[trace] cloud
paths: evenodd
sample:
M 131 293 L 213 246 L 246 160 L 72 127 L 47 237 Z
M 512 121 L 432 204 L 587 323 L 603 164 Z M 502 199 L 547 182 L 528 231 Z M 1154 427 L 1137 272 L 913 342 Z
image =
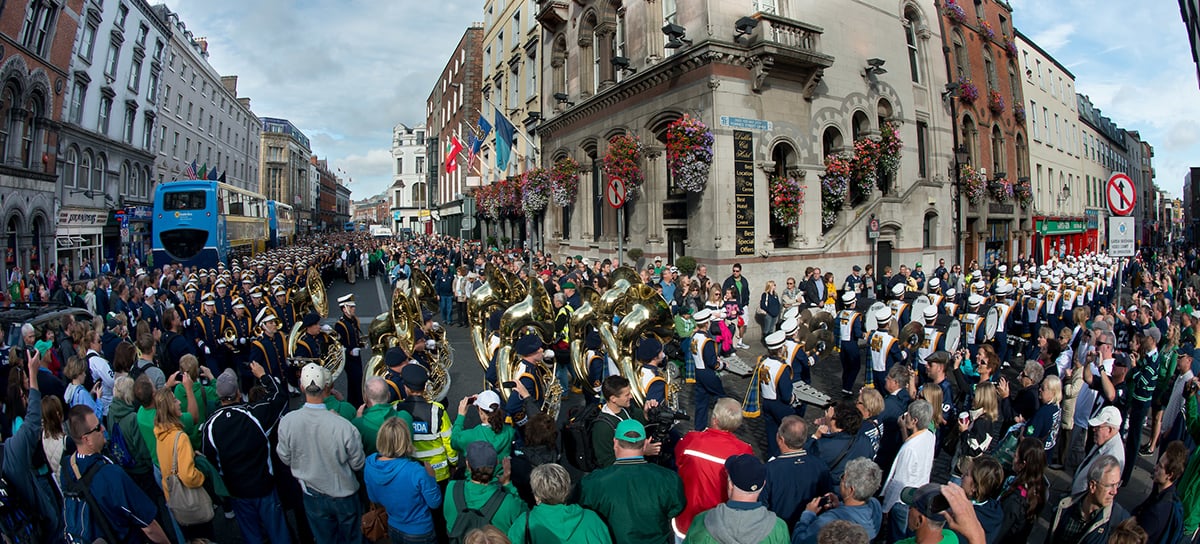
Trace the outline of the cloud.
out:
M 1040 46 L 1047 50 L 1054 49 L 1059 49 L 1067 45 L 1070 40 L 1070 36 L 1075 32 L 1075 25 L 1072 23 L 1060 23 L 1045 29 L 1031 36 L 1031 39 Z
M 203 1 L 165 0 L 196 36 L 208 38 L 211 66 L 223 75 L 239 75 L 239 94 L 252 99 L 252 110 L 259 116 L 288 118 L 310 138 L 315 153 L 354 178 L 353 198 L 360 199 L 380 193 L 391 184 L 391 127 L 400 122 L 413 126 L 425 122 L 425 100 L 462 35 L 471 24 L 482 19 L 482 5 L 476 0 L 393 0 L 385 3 L 372 0 L 209 0 Z

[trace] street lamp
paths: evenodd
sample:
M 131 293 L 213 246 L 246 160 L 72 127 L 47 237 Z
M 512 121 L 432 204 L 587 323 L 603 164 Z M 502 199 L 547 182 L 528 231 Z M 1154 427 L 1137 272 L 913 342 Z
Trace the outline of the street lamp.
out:
M 1070 197 L 1070 189 L 1068 185 L 1064 184 L 1057 198 L 1057 203 L 1061 209 L 1062 204 L 1067 201 Z
M 958 265 L 962 263 L 962 236 L 963 222 L 961 218 L 962 214 L 961 195 L 961 177 L 962 165 L 966 164 L 969 159 L 969 153 L 965 145 L 959 144 L 954 149 L 954 176 L 953 180 L 954 188 L 954 216 L 955 226 L 954 230 L 955 236 L 955 261 Z

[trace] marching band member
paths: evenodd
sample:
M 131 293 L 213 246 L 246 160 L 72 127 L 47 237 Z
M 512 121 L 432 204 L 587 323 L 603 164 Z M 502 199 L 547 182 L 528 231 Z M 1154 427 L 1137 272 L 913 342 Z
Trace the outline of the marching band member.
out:
M 936 326 L 938 312 L 936 306 L 931 305 L 924 308 L 922 317 L 924 321 L 924 338 L 916 353 L 916 363 L 919 367 L 919 371 L 923 371 L 923 368 L 928 357 L 936 351 L 944 348 L 944 334 Z
M 1060 293 L 1059 288 L 1060 281 L 1058 276 L 1051 275 L 1045 293 L 1044 315 L 1048 326 L 1055 331 L 1055 335 L 1062 325 L 1059 312 Z
M 982 345 L 986 340 L 986 329 L 984 321 L 985 317 L 979 313 L 981 306 L 984 302 L 984 298 L 977 294 L 971 294 L 967 300 L 967 313 L 963 317 L 962 321 L 964 341 L 969 352 L 971 360 L 975 360 L 979 345 Z
M 227 283 L 223 278 L 218 280 L 215 285 L 216 295 L 214 301 L 216 307 L 217 313 L 223 316 L 227 316 L 232 314 L 232 303 L 231 298 L 228 294 Z
M 1011 327 L 1015 304 L 1012 300 L 1013 284 L 1006 282 L 999 282 L 996 287 L 996 295 L 998 300 L 994 305 L 998 314 L 998 320 L 993 338 L 994 346 L 1001 364 L 1007 360 L 1008 348 L 1008 335 L 1007 330 Z
M 206 293 L 203 298 L 203 313 L 197 321 L 197 346 L 204 354 L 204 364 L 215 374 L 222 372 L 228 365 L 227 352 L 223 346 L 224 342 L 221 332 L 226 326 L 226 316 L 217 313 L 214 293 Z
M 228 319 L 236 331 L 236 340 L 226 346 L 231 350 L 231 362 L 235 368 L 241 369 L 246 362 L 247 351 L 244 346 L 253 338 L 253 323 L 242 298 L 236 296 L 232 298 L 233 316 Z
M 362 393 L 363 367 L 360 356 L 362 343 L 361 338 L 361 329 L 356 316 L 356 304 L 353 294 L 348 294 L 337 299 L 343 315 L 334 325 L 334 330 L 338 335 L 339 341 L 345 348 L 345 369 L 347 380 L 347 401 L 354 406 L 362 405 Z
M 301 325 L 303 331 L 296 343 L 295 351 L 292 355 L 296 358 L 319 359 L 325 354 L 328 343 L 328 337 L 322 333 L 319 315 L 313 311 L 304 316 Z
M 784 417 L 796 414 L 792 404 L 793 396 L 792 367 L 786 361 L 786 334 L 782 331 L 775 331 L 764 338 L 768 353 L 758 366 L 762 411 L 766 413 L 766 436 L 770 437 L 775 436 Z M 775 457 L 781 454 L 777 440 L 768 440 L 768 457 Z M 850 295 L 854 291 L 848 291 Z
M 196 334 L 196 326 L 195 321 L 201 314 L 200 302 L 197 297 L 199 287 L 196 283 L 189 281 L 185 287 L 183 300 L 179 302 L 176 306 L 177 313 L 180 320 L 181 332 L 190 339 L 194 341 Z
M 529 334 L 520 338 L 514 345 L 514 349 L 521 359 L 513 370 L 514 382 L 521 387 L 514 387 L 509 393 L 505 407 L 505 412 L 511 415 L 512 422 L 518 429 L 522 429 L 532 414 L 528 413 L 526 406 L 532 406 L 541 407 L 545 397 L 543 385 L 541 364 L 544 360 L 545 354 L 541 340 L 535 335 Z
M 800 372 L 796 369 L 808 370 L 812 361 L 798 339 L 799 320 L 793 317 L 784 321 L 780 329 L 786 336 L 783 349 L 783 361 L 791 367 L 792 371 L 793 383 Z M 803 416 L 808 404 L 801 404 L 794 409 L 797 415 Z M 857 375 L 857 367 L 853 372 Z
M 176 309 L 168 308 L 163 312 L 162 323 L 164 329 L 160 344 L 163 348 L 164 358 L 161 367 L 165 375 L 173 375 L 178 369 L 178 364 L 181 357 L 188 354 L 195 356 L 195 345 L 182 334 L 182 328 Z
M 486 387 L 491 388 L 497 388 L 501 386 L 498 382 L 496 355 L 502 341 L 499 334 L 499 329 L 500 323 L 504 310 L 500 309 L 494 311 L 489 317 L 488 324 L 488 328 L 490 332 L 488 339 L 487 352 L 489 363 L 485 373 Z
M 291 330 L 296 321 L 295 312 L 294 307 L 287 301 L 287 292 L 286 288 L 282 286 L 282 281 L 274 288 L 275 302 L 273 308 L 279 322 L 280 330 L 287 331 Z
M 287 343 L 285 337 L 279 330 L 279 320 L 273 309 L 267 307 L 259 311 L 256 319 L 263 333 L 251 343 L 249 351 L 249 361 L 261 365 L 268 375 L 277 379 L 279 383 L 284 384 L 295 381 L 295 373 L 285 371 L 289 368 L 288 363 Z M 243 390 L 248 383 L 243 381 Z
M 882 307 L 874 314 L 878 327 L 867 336 L 870 350 L 871 371 L 868 375 L 867 387 L 882 388 L 886 379 L 887 371 L 892 365 L 899 364 L 904 361 L 905 354 L 900 348 L 900 343 L 897 338 L 891 335 L 888 329 L 889 324 L 893 318 L 891 310 Z
M 958 295 L 957 290 L 953 288 L 948 288 L 945 293 L 945 300 L 942 306 L 942 308 L 945 314 L 953 318 L 957 318 L 960 314 L 960 298 Z
M 696 331 L 691 339 L 690 346 L 696 369 L 696 386 L 694 393 L 696 406 L 694 412 L 695 430 L 700 431 L 707 427 L 709 412 L 709 405 L 718 399 L 726 396 L 724 388 L 717 373 L 722 367 L 717 356 L 717 347 L 712 337 L 713 329 L 717 324 L 711 323 L 712 311 L 706 308 L 694 313 L 693 318 L 696 323 Z
M 601 338 L 598 332 L 594 330 L 588 330 L 584 341 L 585 353 L 584 358 L 586 362 L 587 374 L 584 379 L 588 385 L 585 402 L 589 405 L 598 403 L 602 395 L 602 385 L 604 378 L 608 375 L 606 357 L 604 353 Z
M 903 327 L 911 318 L 911 304 L 905 298 L 906 289 L 904 284 L 899 283 L 892 287 L 893 298 L 888 302 L 888 306 L 897 322 L 898 326 Z
M 385 352 L 384 359 L 387 369 L 383 377 L 389 388 L 390 398 L 389 402 L 394 404 L 407 398 L 406 392 L 402 375 L 403 369 L 410 364 L 418 364 L 411 360 L 406 352 L 401 347 L 392 347 Z
M 940 312 L 942 305 L 946 298 L 942 293 L 942 284 L 940 278 L 934 277 L 929 279 L 927 295 L 931 303 L 935 309 Z
M 246 304 L 248 314 L 253 317 L 258 316 L 262 309 L 266 306 L 264 301 L 262 287 L 257 285 L 256 285 L 250 289 L 248 300 L 244 297 L 243 300 Z
M 667 381 L 659 365 L 664 358 L 662 342 L 652 337 L 642 338 L 637 347 L 635 354 L 636 360 L 642 365 L 638 372 L 639 386 L 645 394 L 645 402 L 643 408 L 648 409 L 657 405 L 665 404 L 666 398 Z
M 839 355 L 842 368 L 842 395 L 851 395 L 862 361 L 859 343 L 865 336 L 865 330 L 862 314 L 855 310 L 857 297 L 853 291 L 847 291 L 842 296 L 843 305 L 844 309 L 838 314 L 838 326 L 840 353 Z M 812 383 L 807 371 L 807 364 L 800 372 L 800 378 L 807 383 Z

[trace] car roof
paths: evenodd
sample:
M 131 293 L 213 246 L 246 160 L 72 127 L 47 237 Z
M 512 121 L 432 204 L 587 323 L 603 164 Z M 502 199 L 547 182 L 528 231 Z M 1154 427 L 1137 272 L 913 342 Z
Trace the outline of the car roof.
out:
M 60 318 L 66 315 L 74 315 L 78 321 L 82 315 L 87 321 L 93 318 L 92 314 L 88 310 L 59 304 L 31 304 L 24 307 L 16 307 L 0 309 L 0 324 L 6 329 L 14 323 L 32 323 L 35 327 Z

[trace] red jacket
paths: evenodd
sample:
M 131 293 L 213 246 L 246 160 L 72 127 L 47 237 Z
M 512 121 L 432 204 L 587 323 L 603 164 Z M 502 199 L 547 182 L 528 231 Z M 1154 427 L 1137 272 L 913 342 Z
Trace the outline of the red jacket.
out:
M 672 521 L 673 529 L 681 539 L 686 535 L 692 520 L 699 513 L 717 506 L 727 501 L 727 476 L 724 466 L 725 459 L 740 454 L 753 454 L 753 448 L 730 432 L 711 427 L 701 432 L 689 432 L 680 441 L 675 450 L 679 474 L 684 484 L 686 506 L 683 512 Z

